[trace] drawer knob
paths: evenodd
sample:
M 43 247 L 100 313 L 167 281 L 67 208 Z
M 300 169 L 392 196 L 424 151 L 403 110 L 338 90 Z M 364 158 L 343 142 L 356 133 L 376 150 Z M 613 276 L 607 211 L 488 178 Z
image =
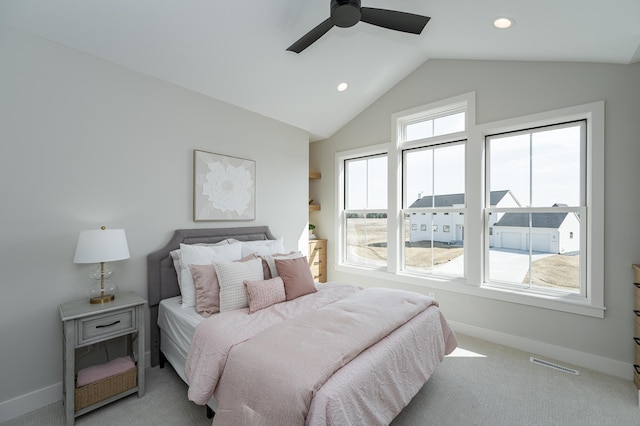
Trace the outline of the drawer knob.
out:
M 640 345 L 640 338 L 636 337 L 633 338 L 637 345 Z
M 112 326 L 117 324 L 120 323 L 120 320 L 118 320 L 114 322 L 113 323 L 101 325 L 97 325 L 96 328 L 104 328 Z
M 640 316 L 640 310 L 635 310 L 633 312 L 637 315 L 635 316 Z
M 640 365 L 634 364 L 634 369 L 636 370 L 637 374 L 640 374 Z

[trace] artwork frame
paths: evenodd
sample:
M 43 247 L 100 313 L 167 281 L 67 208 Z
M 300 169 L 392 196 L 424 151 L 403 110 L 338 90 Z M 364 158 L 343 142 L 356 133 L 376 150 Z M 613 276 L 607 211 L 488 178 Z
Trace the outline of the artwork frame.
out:
M 193 222 L 218 221 L 255 220 L 256 161 L 199 150 L 193 150 Z

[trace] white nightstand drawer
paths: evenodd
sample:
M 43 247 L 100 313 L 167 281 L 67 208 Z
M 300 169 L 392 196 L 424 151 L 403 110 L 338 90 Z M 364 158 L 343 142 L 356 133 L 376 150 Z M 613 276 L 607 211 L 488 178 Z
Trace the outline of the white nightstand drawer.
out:
M 76 334 L 77 338 L 76 346 L 80 346 L 91 343 L 95 340 L 102 340 L 105 338 L 115 337 L 119 335 L 127 334 L 137 329 L 136 312 L 135 308 L 128 308 L 128 309 L 79 320 L 77 322 L 78 329 Z

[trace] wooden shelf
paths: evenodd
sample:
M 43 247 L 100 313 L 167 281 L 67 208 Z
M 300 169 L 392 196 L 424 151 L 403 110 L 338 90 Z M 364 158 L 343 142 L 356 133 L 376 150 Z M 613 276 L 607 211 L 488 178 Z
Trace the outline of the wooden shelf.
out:
M 310 180 L 321 179 L 321 173 L 319 172 L 315 172 L 309 171 L 309 178 Z M 310 204 L 309 207 L 309 211 L 319 211 L 321 210 L 321 206 L 317 204 Z

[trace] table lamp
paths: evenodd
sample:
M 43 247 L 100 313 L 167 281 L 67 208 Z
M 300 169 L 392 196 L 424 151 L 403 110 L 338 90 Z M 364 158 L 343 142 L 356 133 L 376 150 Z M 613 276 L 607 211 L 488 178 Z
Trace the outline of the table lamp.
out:
M 74 259 L 74 263 L 99 263 L 99 268 L 90 275 L 95 280 L 89 293 L 91 304 L 100 304 L 109 302 L 114 300 L 117 290 L 117 286 L 109 281 L 113 271 L 105 268 L 105 262 L 110 262 L 128 259 L 130 256 L 124 229 L 107 229 L 104 225 L 99 229 L 81 231 L 78 241 Z

